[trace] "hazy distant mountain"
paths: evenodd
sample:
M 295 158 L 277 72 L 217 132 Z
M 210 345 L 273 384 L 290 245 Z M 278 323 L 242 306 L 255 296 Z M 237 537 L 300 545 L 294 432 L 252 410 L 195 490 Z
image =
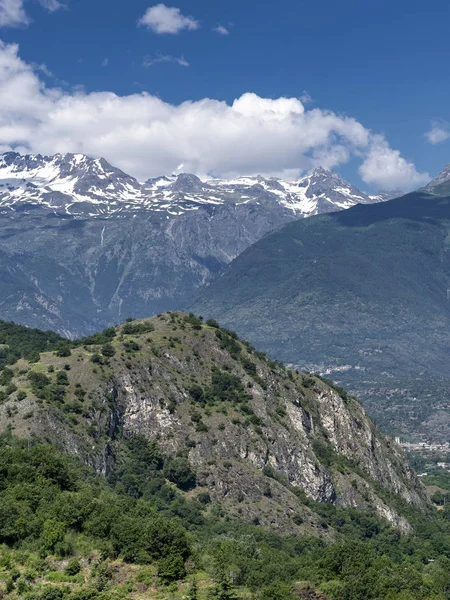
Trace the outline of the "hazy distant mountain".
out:
M 354 207 L 350 210 L 291 223 L 265 237 L 242 253 L 190 306 L 197 313 L 214 316 L 275 357 L 283 361 L 328 374 L 358 392 L 371 390 L 367 398 L 377 399 L 369 408 L 386 425 L 425 436 L 435 436 L 447 440 L 450 432 L 450 415 L 448 411 L 450 358 L 450 196 L 438 196 L 424 191 L 409 194 L 386 203 Z M 443 175 L 436 180 L 442 186 Z
M 296 183 L 260 177 L 244 177 L 233 180 L 201 180 L 194 175 L 184 174 L 160 177 L 141 183 L 102 159 L 93 159 L 83 155 L 25 156 L 15 153 L 0 155 L 0 252 L 1 258 L 0 317 L 74 336 L 88 333 L 130 316 L 146 316 L 178 306 L 249 246 L 269 232 L 292 220 L 320 213 L 341 210 L 359 203 L 370 203 L 383 200 L 384 196 L 370 197 L 345 182 L 335 173 L 320 168 Z

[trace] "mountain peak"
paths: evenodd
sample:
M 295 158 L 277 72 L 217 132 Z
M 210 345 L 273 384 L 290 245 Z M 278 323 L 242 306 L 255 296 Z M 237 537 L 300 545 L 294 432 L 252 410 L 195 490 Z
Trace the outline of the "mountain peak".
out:
M 435 188 L 443 184 L 450 182 L 450 163 L 445 166 L 443 170 L 422 189 L 426 190 L 435 191 Z
M 125 211 L 147 210 L 179 215 L 186 211 L 197 210 L 202 206 L 215 205 L 269 204 L 288 219 L 292 217 L 297 218 L 349 208 L 356 204 L 383 201 L 385 197 L 371 197 L 346 182 L 335 171 L 319 166 L 309 175 L 297 181 L 288 181 L 260 176 L 238 177 L 234 179 L 219 179 L 203 180 L 193 173 L 180 173 L 150 179 L 143 184 L 112 165 L 105 158 L 95 158 L 79 153 L 59 153 L 52 156 L 37 154 L 22 155 L 14 151 L 0 155 L 0 206 L 10 208 L 16 205 L 22 211 L 27 204 L 74 215 L 106 216 Z
M 321 166 L 317 166 L 313 171 L 311 176 L 319 177 L 323 177 L 337 179 L 342 179 L 339 174 L 335 171 Z
M 312 173 L 312 175 L 317 175 L 315 176 L 324 175 L 336 174 L 335 172 L 330 169 L 325 168 L 321 166 L 317 166 Z
M 201 190 L 204 185 L 200 178 L 193 174 L 185 173 L 181 173 L 177 175 L 176 181 L 172 185 L 172 189 L 179 191 L 194 191 Z

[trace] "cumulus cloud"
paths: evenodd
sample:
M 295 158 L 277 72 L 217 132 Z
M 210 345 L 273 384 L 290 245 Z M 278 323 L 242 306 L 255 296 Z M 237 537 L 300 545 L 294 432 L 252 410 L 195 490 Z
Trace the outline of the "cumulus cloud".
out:
M 450 139 L 450 124 L 445 121 L 437 121 L 433 122 L 430 130 L 424 134 L 429 143 L 435 145 L 443 142 Z
M 367 155 L 359 170 L 361 176 L 364 181 L 369 184 L 374 184 L 385 189 L 393 189 L 395 188 L 406 189 L 422 185 L 430 180 L 429 173 L 419 173 L 416 169 L 413 163 L 408 161 L 400 155 L 398 150 L 391 149 L 385 139 L 381 136 L 375 135 L 373 139 Z
M 23 0 L 0 0 L 0 27 L 13 27 L 28 24 L 29 20 L 23 5 Z
M 376 186 L 409 188 L 421 184 L 428 176 L 418 173 L 413 164 L 402 158 L 397 150 L 391 149 L 383 137 L 375 135 L 355 119 L 317 108 L 306 110 L 302 102 L 295 98 L 262 98 L 252 93 L 245 93 L 231 104 L 207 98 L 173 105 L 147 93 L 119 96 L 109 91 L 88 93 L 80 89 L 71 92 L 51 86 L 40 78 L 41 73 L 18 57 L 18 46 L 0 43 L 0 148 L 35 153 L 79 152 L 102 157 L 140 179 L 173 172 L 182 164 L 185 171 L 203 175 L 223 177 L 257 173 L 294 178 L 320 164 L 333 169 L 355 157 L 363 161 L 360 172 L 366 182 Z
M 225 27 L 219 24 L 217 27 L 213 28 L 213 32 L 214 31 L 219 34 L 225 36 L 229 35 L 229 30 Z
M 183 56 L 179 57 L 175 57 L 168 55 L 158 55 L 153 57 L 149 56 L 144 57 L 143 64 L 144 67 L 150 67 L 156 64 L 161 63 L 173 63 L 184 67 L 188 67 L 191 65 Z
M 175 7 L 169 7 L 161 3 L 148 8 L 143 17 L 139 19 L 138 24 L 147 27 L 154 32 L 158 34 L 176 34 L 185 29 L 190 30 L 194 30 L 199 28 L 199 22 L 192 17 L 182 15 L 181 10 Z

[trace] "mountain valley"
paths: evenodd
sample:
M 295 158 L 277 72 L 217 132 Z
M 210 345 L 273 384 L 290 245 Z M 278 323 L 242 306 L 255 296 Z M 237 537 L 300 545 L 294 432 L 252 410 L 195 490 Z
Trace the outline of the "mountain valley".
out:
M 194 175 L 182 174 L 150 180 L 142 184 L 101 159 L 92 159 L 82 155 L 24 156 L 8 152 L 0 157 L 0 276 L 3 284 L 0 290 L 0 317 L 44 329 L 50 328 L 72 338 L 91 333 L 131 316 L 146 316 L 181 306 L 200 287 L 209 282 L 233 259 L 267 233 L 295 219 L 350 207 L 356 204 L 383 201 L 390 197 L 389 192 L 370 197 L 345 182 L 335 173 L 321 169 L 295 183 L 259 177 L 228 181 L 214 180 L 202 181 Z

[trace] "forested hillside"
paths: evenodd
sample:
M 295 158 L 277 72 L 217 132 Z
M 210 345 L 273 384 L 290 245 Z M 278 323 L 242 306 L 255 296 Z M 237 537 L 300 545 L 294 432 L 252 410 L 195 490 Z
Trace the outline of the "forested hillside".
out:
M 4 432 L 0 440 L 0 588 L 5 599 L 48 600 L 173 599 L 340 600 L 382 599 L 445 600 L 449 586 L 450 518 L 446 509 L 438 511 L 427 501 L 422 488 L 394 444 L 377 432 L 356 400 L 318 378 L 293 372 L 270 360 L 214 321 L 174 312 L 144 321 L 134 321 L 77 342 L 56 347 L 5 366 L 1 376 L 0 422 Z M 48 339 L 8 324 L 10 343 L 16 333 L 22 333 L 20 355 L 33 339 Z

